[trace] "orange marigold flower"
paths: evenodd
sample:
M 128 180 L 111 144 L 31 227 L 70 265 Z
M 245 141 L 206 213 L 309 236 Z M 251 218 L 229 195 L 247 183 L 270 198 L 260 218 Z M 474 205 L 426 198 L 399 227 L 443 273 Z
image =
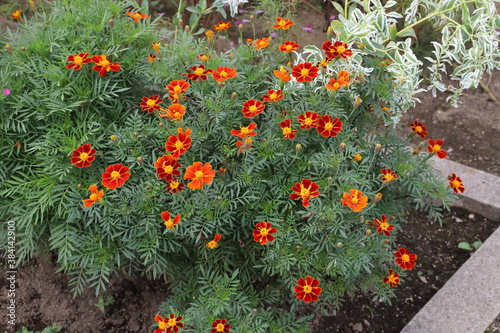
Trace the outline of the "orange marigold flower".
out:
M 230 133 L 244 139 L 244 138 L 257 135 L 257 132 L 253 131 L 257 126 L 257 125 L 254 121 L 247 126 L 248 127 L 240 126 L 240 130 L 231 130 Z
M 223 319 L 216 319 L 211 325 L 212 329 L 211 329 L 210 333 L 230 333 L 231 324 L 227 324 L 227 320 Z
M 394 230 L 394 225 L 389 224 L 387 221 L 387 217 L 384 215 L 382 215 L 380 220 L 376 218 L 374 218 L 373 226 L 378 229 L 377 230 L 378 234 L 384 233 L 386 236 L 390 236 L 392 234 L 389 232 Z
M 205 35 L 208 40 L 211 40 L 213 36 L 213 31 L 211 30 L 207 30 L 206 32 L 205 30 Z
M 341 88 L 346 87 L 349 85 L 349 73 L 345 71 L 341 71 L 338 73 L 338 77 L 337 79 L 333 78 L 331 78 L 329 83 L 325 85 L 327 89 L 332 90 L 337 90 Z
M 305 129 L 316 128 L 318 120 L 319 120 L 319 115 L 315 112 L 308 111 L 304 114 L 300 114 L 298 117 L 298 122 L 302 124 L 301 126 L 300 124 L 300 129 Z
M 412 129 L 412 131 L 416 133 L 418 135 L 423 139 L 423 138 L 427 137 L 427 131 L 426 126 L 425 126 L 421 123 L 417 121 L 413 122 L 415 123 L 409 125 Z
M 232 26 L 231 25 L 229 21 L 225 22 L 221 21 L 219 21 L 217 25 L 214 26 L 214 30 L 217 31 L 225 30 Z
M 115 165 L 108 166 L 105 171 L 102 175 L 101 183 L 106 187 L 110 189 L 115 189 L 115 188 L 123 186 L 125 182 L 129 179 L 130 175 L 128 167 L 121 164 L 113 164 Z
M 253 237 L 254 237 L 254 241 L 258 242 L 262 245 L 266 244 L 267 242 L 271 242 L 274 240 L 274 236 L 272 234 L 277 232 L 277 228 L 270 228 L 272 227 L 272 223 L 268 223 L 268 222 L 263 221 L 255 225 L 256 229 L 252 231 Z
M 155 55 L 151 54 L 148 55 L 150 56 L 146 56 L 146 58 L 148 61 L 148 62 L 152 64 L 153 62 L 154 64 L 154 62 L 157 57 Z
M 275 102 L 280 100 L 285 96 L 282 94 L 282 90 L 268 90 L 266 95 L 265 93 L 263 96 L 264 101 L 269 102 Z
M 210 69 L 206 70 L 204 65 L 199 65 L 201 66 L 194 66 L 189 69 L 194 72 L 186 74 L 186 77 L 191 80 L 195 81 L 197 80 L 201 80 L 206 81 L 207 79 L 207 74 L 211 74 L 213 72 Z
M 173 220 L 171 219 L 170 214 L 168 211 L 165 211 L 161 213 L 161 216 L 165 224 L 166 228 L 171 229 L 173 229 L 180 221 L 181 217 L 178 213 Z
M 402 269 L 406 269 L 410 270 L 413 269 L 416 264 L 417 256 L 416 254 L 411 254 L 408 250 L 404 248 L 401 248 L 396 252 L 394 254 L 396 257 L 395 261 Z
M 182 192 L 183 188 L 186 185 L 183 183 L 179 182 L 177 178 L 173 178 L 171 182 L 167 183 L 166 188 L 168 193 L 173 193 L 173 194 L 177 193 Z
M 217 80 L 215 81 L 221 82 L 231 78 L 237 77 L 237 73 L 235 68 L 223 67 L 219 67 L 214 71 L 212 71 L 212 77 Z
M 358 153 L 354 155 L 353 160 L 357 162 L 361 161 L 363 158 L 361 154 Z
M 255 40 L 253 43 L 254 46 L 257 50 L 262 49 L 263 49 L 269 46 L 269 39 L 265 37 L 264 38 Z
M 189 82 L 188 82 L 184 80 L 172 80 L 165 88 L 170 94 L 171 95 L 180 95 L 185 93 L 186 91 L 190 86 Z
M 442 149 L 441 148 L 444 143 L 445 142 L 441 139 L 433 140 L 434 139 L 429 139 L 428 142 L 429 146 L 427 147 L 427 151 L 430 153 L 435 153 L 440 159 L 445 158 L 446 158 L 448 154 Z
M 352 51 L 348 48 L 347 44 L 340 41 L 336 41 L 333 45 L 331 41 L 326 41 L 322 44 L 322 48 L 325 52 L 325 56 L 330 59 L 333 59 L 339 57 L 345 58 L 349 57 L 353 55 Z
M 285 119 L 284 121 L 280 122 L 280 126 L 282 129 L 282 134 L 284 135 L 284 139 L 293 139 L 297 136 L 296 135 L 295 133 L 299 131 L 297 130 L 292 130 L 291 125 L 291 120 L 289 119 Z
M 170 318 L 167 317 L 163 318 L 159 315 L 156 315 L 154 319 L 158 324 L 158 329 L 154 330 L 153 333 L 177 333 L 179 330 L 179 328 L 183 328 L 184 324 L 180 322 L 184 318 L 181 316 L 175 317 L 175 314 L 170 314 Z
M 83 64 L 86 64 L 92 61 L 92 59 L 87 57 L 89 57 L 89 53 L 79 53 L 81 54 L 69 55 L 66 60 L 73 63 L 66 65 L 66 69 L 71 69 L 78 70 L 82 68 Z
M 165 117 L 171 118 L 171 121 L 180 120 L 181 120 L 185 113 L 186 107 L 183 105 L 176 103 L 174 103 L 167 108 L 168 111 L 166 112 Z
M 178 128 L 178 135 L 171 135 L 168 139 L 165 144 L 165 149 L 169 152 L 173 153 L 173 158 L 177 159 L 189 149 L 191 145 L 192 140 L 193 139 L 189 137 L 192 132 L 189 128 L 184 132 L 182 128 Z
M 207 247 L 211 249 L 215 249 L 218 245 L 218 243 L 222 237 L 221 236 L 220 234 L 216 234 L 214 237 L 214 239 L 207 243 L 206 246 Z
M 157 54 L 161 54 L 160 45 L 161 47 L 161 43 L 160 41 L 156 43 L 154 43 L 153 41 L 152 46 L 154 50 Z
M 350 193 L 346 192 L 342 195 L 344 199 L 341 199 L 342 205 L 346 205 L 354 212 L 359 212 L 368 205 L 368 197 L 362 195 L 362 192 L 355 189 L 350 189 L 349 192 Z
M 396 287 L 400 282 L 399 278 L 400 276 L 399 274 L 395 273 L 394 274 L 394 270 L 390 269 L 388 271 L 388 276 L 383 278 L 383 282 L 385 283 L 389 283 L 390 287 Z
M 208 56 L 205 54 L 201 54 L 195 57 L 198 58 L 205 62 L 206 62 L 213 56 Z
M 285 41 L 284 43 L 279 46 L 279 50 L 286 53 L 295 51 L 299 48 L 299 44 L 293 41 Z
M 184 180 L 193 180 L 187 184 L 188 188 L 192 189 L 202 189 L 204 185 L 202 184 L 208 185 L 211 183 L 215 175 L 215 170 L 212 170 L 212 167 L 210 163 L 206 163 L 202 166 L 202 162 L 194 162 L 192 166 L 187 167 L 184 176 Z
M 449 183 L 455 193 L 463 193 L 465 190 L 465 188 L 463 184 L 461 179 L 454 173 L 453 173 L 448 176 Z
M 21 10 L 17 10 L 13 12 L 12 11 L 11 17 L 17 19 L 19 19 L 21 16 L 22 11 Z
M 96 63 L 95 64 L 92 69 L 98 72 L 101 77 L 105 77 L 107 73 L 107 72 L 112 71 L 118 72 L 121 70 L 119 62 L 116 62 L 112 63 L 107 59 L 106 55 L 96 55 L 91 58 L 92 62 Z
M 237 152 L 237 153 L 241 153 L 244 151 L 250 151 L 251 149 L 253 140 L 249 137 L 248 137 L 243 140 L 245 141 L 237 140 L 236 142 L 236 146 L 240 148 Z
M 288 74 L 290 71 L 283 68 L 281 65 L 279 70 L 274 70 L 273 73 L 275 76 L 283 82 L 287 82 L 291 80 L 291 76 Z
M 333 121 L 331 115 L 325 115 L 318 119 L 318 121 L 316 127 L 317 132 L 323 136 L 324 137 L 336 137 L 338 132 L 342 131 L 342 120 L 341 122 L 337 116 Z
M 76 167 L 80 168 L 89 167 L 94 160 L 96 156 L 92 156 L 96 153 L 96 149 L 92 148 L 90 144 L 85 144 L 81 146 L 80 146 L 72 152 L 71 163 L 75 165 Z
M 393 172 L 390 168 L 388 169 L 383 169 L 379 171 L 384 175 L 381 177 L 380 178 L 385 182 L 389 182 L 398 178 L 395 172 Z
M 321 68 L 326 69 L 330 63 L 331 63 L 332 59 L 326 58 L 324 59 L 323 59 L 316 64 L 317 67 L 323 67 Z
M 163 98 L 162 100 L 159 95 L 154 95 L 149 97 L 144 97 L 143 96 L 142 101 L 139 105 L 140 105 L 142 111 L 148 111 L 146 112 L 151 113 L 156 110 L 160 110 L 160 106 L 159 104 L 163 102 Z
M 305 207 L 309 206 L 310 197 L 316 197 L 320 195 L 318 191 L 319 187 L 317 183 L 313 182 L 309 179 L 303 179 L 301 183 L 297 182 L 294 187 L 293 185 L 290 189 L 296 193 L 290 194 L 290 199 L 295 200 L 302 199 L 302 205 Z
M 296 293 L 296 297 L 300 300 L 304 300 L 307 303 L 313 302 L 318 300 L 318 296 L 322 293 L 322 288 L 319 288 L 320 281 L 310 276 L 306 276 L 306 278 L 299 278 L 297 281 L 297 286 L 294 287 L 294 292 Z
M 161 179 L 165 179 L 168 182 L 172 181 L 173 178 L 180 175 L 180 171 L 177 169 L 181 168 L 181 164 L 170 154 L 159 157 L 154 164 L 156 171 L 157 176 Z
M 296 78 L 297 78 L 297 82 L 310 82 L 315 78 L 318 76 L 318 67 L 317 67 L 312 64 L 308 62 L 307 62 L 296 65 L 292 69 L 292 76 Z
M 104 195 L 104 190 L 98 190 L 98 187 L 95 185 L 91 185 L 88 189 L 91 193 L 89 197 L 89 199 L 86 199 L 82 200 L 84 207 L 91 207 L 94 203 L 98 203 L 101 202 Z
M 137 24 L 139 21 L 139 20 L 148 18 L 150 17 L 146 14 L 142 14 L 137 12 L 127 12 L 126 15 L 132 18 Z
M 282 19 L 282 17 L 279 17 L 276 19 L 277 23 L 277 24 L 272 26 L 275 29 L 281 29 L 286 30 L 290 28 L 290 27 L 294 25 L 294 22 L 288 19 L 289 18 Z
M 266 107 L 263 103 L 262 101 L 252 99 L 247 101 L 243 104 L 242 111 L 244 117 L 250 118 L 254 117 L 263 112 L 264 108 Z

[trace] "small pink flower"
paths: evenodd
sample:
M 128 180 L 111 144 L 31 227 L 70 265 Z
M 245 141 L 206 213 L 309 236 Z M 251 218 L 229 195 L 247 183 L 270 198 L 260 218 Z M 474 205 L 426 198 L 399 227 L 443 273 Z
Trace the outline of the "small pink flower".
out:
M 3 96 L 6 96 L 10 94 L 11 93 L 10 89 L 5 88 L 4 91 Z

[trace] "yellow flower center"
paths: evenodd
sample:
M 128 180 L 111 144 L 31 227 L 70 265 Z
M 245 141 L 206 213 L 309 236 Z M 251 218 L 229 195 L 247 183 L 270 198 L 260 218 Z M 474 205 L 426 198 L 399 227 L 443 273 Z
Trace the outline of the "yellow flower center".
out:
M 202 76 L 204 72 L 204 69 L 202 68 L 198 68 L 193 72 L 198 76 Z
M 176 318 L 169 318 L 168 323 L 167 321 L 167 326 L 174 327 L 178 324 L 177 323 Z
M 170 220 L 165 221 L 165 225 L 168 229 L 172 229 L 174 228 L 174 224 L 172 220 L 173 219 L 168 219 Z
M 245 136 L 249 134 L 247 133 L 250 133 L 250 129 L 249 131 L 248 127 L 241 127 L 241 134 Z
M 250 113 L 254 113 L 258 112 L 258 110 L 257 106 L 253 105 L 249 107 L 249 111 Z
M 167 323 L 166 323 L 162 321 L 160 321 L 158 325 L 159 329 L 163 330 L 167 329 Z
M 117 171 L 113 171 L 112 170 L 111 175 L 112 180 L 116 180 L 115 181 L 121 178 L 121 174 Z
M 184 144 L 183 142 L 178 140 L 177 142 L 176 140 L 175 146 L 176 150 L 180 150 L 184 148 Z
M 287 23 L 286 21 L 282 20 L 279 22 L 279 26 L 281 27 L 285 27 Z
M 282 132 L 284 135 L 288 135 L 292 133 L 292 129 L 289 127 L 285 127 Z
M 82 152 L 79 157 L 82 161 L 87 161 L 89 158 L 90 157 L 88 153 Z
M 74 59 L 73 63 L 74 62 L 77 65 L 82 65 L 83 63 L 83 58 L 79 56 L 75 56 Z
M 207 60 L 208 62 L 208 57 L 204 55 L 201 57 L 201 60 L 206 62 Z
M 171 165 L 167 165 L 165 166 L 164 164 L 163 168 L 165 173 L 170 174 L 172 173 L 174 169 L 173 168 Z
M 308 285 L 307 285 L 303 287 L 303 292 L 307 294 L 312 292 L 312 286 Z
M 325 130 L 330 131 L 333 129 L 333 123 L 328 122 L 328 123 L 325 124 Z
M 451 186 L 455 188 L 457 188 L 461 186 L 461 184 L 458 180 L 454 180 L 451 182 Z
M 441 150 L 441 146 L 436 144 L 436 145 L 433 146 L 433 152 L 435 152 L 435 153 Z
M 174 87 L 174 91 L 173 94 L 178 94 L 182 93 L 182 88 L 178 85 Z
M 387 230 L 389 228 L 389 224 L 387 222 L 383 222 L 379 224 L 379 228 L 383 230 Z
M 301 189 L 300 196 L 303 198 L 308 197 L 310 196 L 310 192 L 309 188 L 302 187 Z
M 286 50 L 290 52 L 291 50 L 292 52 L 293 46 L 292 45 L 286 45 Z
M 213 240 L 206 244 L 207 248 L 208 246 L 211 250 L 212 249 L 216 248 L 218 244 L 217 243 L 215 240 Z
M 156 104 L 156 100 L 150 99 L 148 99 L 146 103 L 147 106 L 150 107 L 154 107 Z
M 423 129 L 422 128 L 421 126 L 416 126 L 415 128 L 415 132 L 420 133 L 421 133 Z
M 221 323 L 219 323 L 215 328 L 217 332 L 224 332 L 225 328 L 225 325 Z
M 337 52 L 340 54 L 344 53 L 346 50 L 346 48 L 342 45 L 341 45 L 337 47 Z
M 305 68 L 301 69 L 301 76 L 303 77 L 307 77 L 309 74 L 309 69 Z
M 408 254 L 403 254 L 401 257 L 402 262 L 410 262 L 410 258 Z
M 358 204 L 359 199 L 355 196 L 354 195 L 351 199 L 352 204 L 356 205 L 357 204 Z
M 261 228 L 263 229 L 260 229 L 260 232 L 261 236 L 267 236 L 269 233 L 269 229 L 265 228 Z
M 313 119 L 311 118 L 306 118 L 304 122 L 306 124 L 304 125 L 311 126 L 313 123 Z
M 94 193 L 90 195 L 89 199 L 92 201 L 96 202 L 100 201 L 100 198 L 99 198 L 97 193 Z
M 384 177 L 385 181 L 390 181 L 394 180 L 394 176 L 390 173 L 386 174 Z
M 397 277 L 396 279 L 395 275 L 389 275 L 388 278 L 388 282 L 391 283 L 397 283 Z
M 170 188 L 172 189 L 176 189 L 178 188 L 180 183 L 177 181 L 172 181 L 170 184 Z
M 110 62 L 106 59 L 103 60 L 96 64 L 97 65 L 104 68 L 108 71 L 110 70 Z
M 278 96 L 274 91 L 273 93 L 269 95 L 269 99 L 272 100 L 276 100 Z
M 223 71 L 220 72 L 220 76 L 224 78 L 228 77 L 228 73 L 227 72 L 223 70 Z
M 195 180 L 203 179 L 204 175 L 203 171 L 198 170 L 198 171 L 195 172 Z

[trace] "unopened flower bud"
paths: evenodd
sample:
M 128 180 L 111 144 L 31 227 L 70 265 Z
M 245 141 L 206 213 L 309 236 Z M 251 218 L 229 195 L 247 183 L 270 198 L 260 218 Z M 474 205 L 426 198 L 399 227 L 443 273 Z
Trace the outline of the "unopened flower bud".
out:
M 111 135 L 110 138 L 111 141 L 116 144 L 117 142 L 118 144 L 118 139 L 115 135 Z
M 257 309 L 253 309 L 252 312 L 252 314 L 256 315 L 257 313 Z
M 383 244 L 387 244 L 391 241 L 389 239 L 385 239 L 383 242 Z
M 186 25 L 184 28 L 184 30 L 187 34 L 190 30 L 190 29 L 189 25 Z
M 134 138 L 137 138 L 138 137 L 138 133 L 136 132 L 134 132 L 133 135 Z
M 372 234 L 372 230 L 371 229 L 367 229 L 365 233 L 366 236 L 370 236 Z
M 78 184 L 77 186 L 78 188 L 82 188 L 82 184 Z
M 26 48 L 25 47 L 21 47 L 21 51 L 25 52 L 26 50 Z
M 243 30 L 243 24 L 239 24 L 241 25 L 238 25 L 238 29 L 241 33 Z
M 362 50 L 366 49 L 365 48 L 365 44 L 363 43 L 361 43 L 357 46 Z
M 225 82 L 218 82 L 217 84 L 218 88 L 221 88 L 225 86 L 226 85 Z
M 358 162 L 362 160 L 363 158 L 361 154 L 355 154 L 353 158 L 354 161 Z
M 328 182 L 332 182 L 333 180 L 333 178 L 332 177 L 328 177 L 327 181 L 328 179 Z
M 329 26 L 327 30 L 327 39 L 330 40 L 332 38 L 333 34 L 333 30 L 331 26 Z
M 346 145 L 343 141 L 341 144 L 340 142 L 339 149 L 339 150 L 344 151 L 346 149 Z
M 374 202 L 378 202 L 382 199 L 383 195 L 382 193 L 377 193 L 374 198 L 373 201 Z
M 295 148 L 296 152 L 300 151 L 302 148 L 301 144 L 297 144 Z
M 382 146 L 381 144 L 377 143 L 375 146 L 375 152 L 377 152 L 381 150 Z
M 235 53 L 231 52 L 229 54 L 230 59 L 234 59 L 234 54 Z
M 234 100 L 237 98 L 237 93 L 235 92 L 233 92 L 231 96 L 231 99 Z
M 151 187 L 148 185 L 149 186 L 145 186 L 145 188 L 146 190 L 150 190 Z
M 296 246 L 296 249 L 300 249 L 300 246 Z
M 361 104 L 362 100 L 360 97 L 356 97 L 356 98 L 353 104 L 354 106 L 354 108 L 360 107 L 358 106 Z
M 159 125 L 159 127 L 163 128 L 165 126 L 163 122 L 160 122 Z
M 36 11 L 36 6 L 33 0 L 30 0 L 29 3 L 30 4 L 30 8 L 32 11 Z
M 10 44 L 6 44 L 5 46 L 8 52 L 12 53 L 13 52 L 12 48 Z
M 343 243 L 341 242 L 339 242 L 336 244 L 337 248 L 341 248 L 343 245 Z
M 270 21 L 266 21 L 266 26 L 269 27 L 271 26 L 271 22 Z
M 181 29 L 183 26 L 183 21 L 181 18 L 178 22 L 178 25 Z
M 137 161 L 141 166 L 144 162 L 144 159 L 140 156 L 138 158 L 137 156 Z
M 250 17 L 250 21 L 253 22 L 254 22 L 255 18 L 254 15 L 251 15 Z
M 353 133 L 357 133 L 358 129 L 357 131 L 357 128 L 354 128 L 353 131 Z
M 108 19 L 108 26 L 112 28 L 114 25 L 114 21 L 110 19 L 109 21 Z

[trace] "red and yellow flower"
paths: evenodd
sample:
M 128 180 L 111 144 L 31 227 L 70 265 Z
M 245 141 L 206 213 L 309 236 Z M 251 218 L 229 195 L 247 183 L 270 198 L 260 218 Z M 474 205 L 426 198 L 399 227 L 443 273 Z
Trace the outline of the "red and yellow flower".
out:
M 189 79 L 194 81 L 198 80 L 202 80 L 205 81 L 209 78 L 206 76 L 212 74 L 212 70 L 208 69 L 206 70 L 204 65 L 200 65 L 198 66 L 194 66 L 189 69 L 194 73 L 187 73 L 186 76 Z
M 300 129 L 305 129 L 316 128 L 318 120 L 319 120 L 319 115 L 315 112 L 307 111 L 307 112 L 298 116 L 298 122 L 302 124 L 301 126 L 300 124 Z
M 161 47 L 161 43 L 160 41 L 156 43 L 153 42 L 152 45 L 152 47 L 157 54 L 161 54 L 160 45 Z
M 306 278 L 299 278 L 297 281 L 297 286 L 294 287 L 294 292 L 296 293 L 296 297 L 300 300 L 304 300 L 307 303 L 313 302 L 318 300 L 318 296 L 322 293 L 322 289 L 318 287 L 320 283 L 320 281 L 310 276 L 306 276 Z
M 257 126 L 257 125 L 254 121 L 247 126 L 245 128 L 244 126 L 240 126 L 240 130 L 231 130 L 230 133 L 244 139 L 244 138 L 257 135 L 257 132 L 253 131 Z
M 302 205 L 305 207 L 309 206 L 309 202 L 311 197 L 316 197 L 320 195 L 319 191 L 318 193 L 319 186 L 317 183 L 313 182 L 309 179 L 303 179 L 301 183 L 297 182 L 295 185 L 291 187 L 291 190 L 295 192 L 295 193 L 290 194 L 290 199 L 295 200 L 302 199 Z
M 296 135 L 295 133 L 299 131 L 297 130 L 292 130 L 291 125 L 291 120 L 289 119 L 285 119 L 284 121 L 280 122 L 280 126 L 282 129 L 282 134 L 284 135 L 284 139 L 293 139 L 297 136 Z
M 215 25 L 213 29 L 216 31 L 219 31 L 228 29 L 231 25 L 229 21 L 225 22 L 221 21 L 219 21 L 217 25 Z
M 118 62 L 111 63 L 110 60 L 107 59 L 106 55 L 96 55 L 91 58 L 91 61 L 95 63 L 95 64 L 92 69 L 98 72 L 101 77 L 105 77 L 107 73 L 107 72 L 112 71 L 118 72 L 121 70 L 120 63 Z
M 454 173 L 453 173 L 449 175 L 448 179 L 451 187 L 455 193 L 463 193 L 465 190 L 465 188 L 463 184 L 461 179 Z
M 184 183 L 180 182 L 179 182 L 177 178 L 173 178 L 168 184 L 167 182 L 166 188 L 168 193 L 173 193 L 173 194 L 177 193 L 182 192 L 183 188 L 185 185 Z
M 281 52 L 285 52 L 286 53 L 295 51 L 299 48 L 299 44 L 293 41 L 286 41 L 282 44 L 280 44 L 279 49 Z
M 383 233 L 387 236 L 391 235 L 390 231 L 394 231 L 394 225 L 389 224 L 387 221 L 387 217 L 385 215 L 381 215 L 381 220 L 374 218 L 373 225 L 376 228 L 379 235 Z
M 427 147 L 427 151 L 430 153 L 434 153 L 436 154 L 438 158 L 443 159 L 441 158 L 446 158 L 448 154 L 441 148 L 444 143 L 445 142 L 441 139 L 433 140 L 434 139 L 429 139 L 428 142 L 429 146 Z
M 223 67 L 219 67 L 214 71 L 212 71 L 212 76 L 216 81 L 221 82 L 231 78 L 237 77 L 237 73 L 235 68 Z
M 266 244 L 267 242 L 271 242 L 274 240 L 274 236 L 272 234 L 277 232 L 277 228 L 272 228 L 272 223 L 263 221 L 261 222 L 260 222 L 255 225 L 256 229 L 252 231 L 252 234 L 254 238 L 254 241 L 258 242 L 262 245 Z
M 194 162 L 192 166 L 187 167 L 184 176 L 184 180 L 193 180 L 187 184 L 188 188 L 192 189 L 202 189 L 204 185 L 209 185 L 212 181 L 215 175 L 215 170 L 212 170 L 212 167 L 210 163 L 206 163 L 202 166 L 202 162 Z
M 289 18 L 282 19 L 282 17 L 277 17 L 276 22 L 277 20 L 277 24 L 273 25 L 273 28 L 276 29 L 281 29 L 286 30 L 290 28 L 290 27 L 294 25 L 294 22 L 288 19 Z
M 236 141 L 236 145 L 239 149 L 240 148 L 237 152 L 237 153 L 241 153 L 244 151 L 250 151 L 252 146 L 253 140 L 249 137 L 245 138 L 244 141 L 240 140 L 238 140 Z
M 128 167 L 121 164 L 114 164 L 106 168 L 104 173 L 102 173 L 101 178 L 102 178 L 101 183 L 106 187 L 110 189 L 115 189 L 115 188 L 123 186 L 125 182 L 129 179 L 130 175 Z
M 273 73 L 281 82 L 287 82 L 291 80 L 291 76 L 288 74 L 290 71 L 283 68 L 281 65 L 279 70 L 274 70 Z
M 423 139 L 423 138 L 427 137 L 427 131 L 426 126 L 421 123 L 417 121 L 413 122 L 415 123 L 409 125 L 412 129 L 412 131 L 416 133 L 418 135 Z
M 171 219 L 170 214 L 170 212 L 166 211 L 165 211 L 161 213 L 161 216 L 165 224 L 166 228 L 171 229 L 172 229 L 180 222 L 181 218 L 182 217 L 178 214 L 173 218 L 175 219 Z
M 180 171 L 177 169 L 181 168 L 181 164 L 174 158 L 172 154 L 168 154 L 160 157 L 157 160 L 154 164 L 156 171 L 157 176 L 161 179 L 165 179 L 168 182 L 172 181 L 173 178 L 180 175 Z
M 307 62 L 296 65 L 292 69 L 292 76 L 296 78 L 297 78 L 297 82 L 310 82 L 315 78 L 318 76 L 318 67 L 317 67 L 312 64 L 308 62 Z
M 282 90 L 268 90 L 267 93 L 262 96 L 265 102 L 275 102 L 280 100 L 285 96 L 282 94 Z
M 154 64 L 154 62 L 157 57 L 155 55 L 151 54 L 148 55 L 150 56 L 146 56 L 147 61 L 152 64 L 153 62 Z
M 139 20 L 148 18 L 150 17 L 146 14 L 142 14 L 137 12 L 128 12 L 125 14 L 135 20 L 133 21 L 137 23 L 139 22 Z
M 140 105 L 142 111 L 148 111 L 146 112 L 151 113 L 156 110 L 160 110 L 160 105 L 158 105 L 164 101 L 160 97 L 160 95 L 154 95 L 149 97 L 143 97 L 141 102 Z
M 341 71 L 338 73 L 338 77 L 337 79 L 333 78 L 330 79 L 329 83 L 325 85 L 327 89 L 332 90 L 337 90 L 341 88 L 346 87 L 349 85 L 349 73 L 345 71 Z
M 153 333 L 177 333 L 179 330 L 179 328 L 183 328 L 184 324 L 179 321 L 182 321 L 184 317 L 180 316 L 176 317 L 175 314 L 170 314 L 170 317 L 167 317 L 163 318 L 159 315 L 156 315 L 154 319 L 158 324 L 158 329 L 154 330 Z
M 101 202 L 104 195 L 104 190 L 98 190 L 98 187 L 94 184 L 95 185 L 91 185 L 88 189 L 91 193 L 89 197 L 89 199 L 86 199 L 82 200 L 84 207 L 91 207 L 94 203 L 98 203 Z
M 213 56 L 210 56 L 205 54 L 201 54 L 195 57 L 205 62 L 206 62 Z
M 390 269 L 388 271 L 388 276 L 383 278 L 383 282 L 385 283 L 389 283 L 390 287 L 396 287 L 400 282 L 399 278 L 400 276 L 399 274 L 395 273 L 394 274 L 394 270 Z
M 331 115 L 325 115 L 318 119 L 318 121 L 316 127 L 317 132 L 323 136 L 324 137 L 336 137 L 338 132 L 342 131 L 342 120 L 341 122 L 337 116 L 333 121 Z
M 174 100 L 174 104 L 175 103 L 179 101 L 181 95 L 185 93 L 190 86 L 189 82 L 188 82 L 184 80 L 172 80 L 165 88 L 170 95 L 169 98 L 170 99 Z
M 207 243 L 205 246 L 211 249 L 215 249 L 218 245 L 218 243 L 221 239 L 222 238 L 220 234 L 216 234 L 214 237 L 214 239 Z
M 66 65 L 67 70 L 68 69 L 78 70 L 83 67 L 83 64 L 86 64 L 92 61 L 92 59 L 87 57 L 91 54 L 87 53 L 79 53 L 81 54 L 69 55 L 66 60 L 73 63 Z
M 230 333 L 231 324 L 227 324 L 227 320 L 223 319 L 216 319 L 211 325 L 212 329 L 211 329 L 210 333 Z
M 262 49 L 263 49 L 269 46 L 269 39 L 265 37 L 264 38 L 258 39 L 253 42 L 253 45 L 257 50 Z
M 258 100 L 250 99 L 252 100 L 249 100 L 244 103 L 241 111 L 242 111 L 244 117 L 250 118 L 254 117 L 263 112 L 264 108 L 266 107 L 263 103 L 262 101 Z
M 96 156 L 92 156 L 96 153 L 96 149 L 92 148 L 90 144 L 85 144 L 81 146 L 80 146 L 72 152 L 71 163 L 75 165 L 76 167 L 80 168 L 89 167 L 94 160 Z
M 396 256 L 395 262 L 403 269 L 407 269 L 409 270 L 413 269 L 416 264 L 417 256 L 416 254 L 411 254 L 408 250 L 404 248 L 401 248 L 393 254 Z
M 16 19 L 20 19 L 21 17 L 22 12 L 21 10 L 17 10 L 13 12 L 12 11 L 11 17 Z
M 339 57 L 345 58 L 349 57 L 353 55 L 352 51 L 348 48 L 347 44 L 340 41 L 336 41 L 333 45 L 331 41 L 326 41 L 322 44 L 322 48 L 325 52 L 325 56 L 330 59 L 333 59 Z
M 362 195 L 362 192 L 355 189 L 350 189 L 349 192 L 350 193 L 346 192 L 342 195 L 344 199 L 341 199 L 342 205 L 346 205 L 354 212 L 358 212 L 362 211 L 362 209 L 366 207 L 368 203 L 368 197 Z
M 384 182 L 389 182 L 398 178 L 395 172 L 389 168 L 387 169 L 383 169 L 379 171 L 384 175 L 380 177 Z
M 181 120 L 183 117 L 185 113 L 186 107 L 183 105 L 176 103 L 175 103 L 171 105 L 165 110 L 164 117 L 167 117 L 171 119 L 171 121 Z
M 185 132 L 182 128 L 178 128 L 178 135 L 171 135 L 168 139 L 165 144 L 165 148 L 168 152 L 173 153 L 173 158 L 177 159 L 189 149 L 191 145 L 192 139 L 189 135 L 193 132 L 188 128 Z

